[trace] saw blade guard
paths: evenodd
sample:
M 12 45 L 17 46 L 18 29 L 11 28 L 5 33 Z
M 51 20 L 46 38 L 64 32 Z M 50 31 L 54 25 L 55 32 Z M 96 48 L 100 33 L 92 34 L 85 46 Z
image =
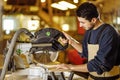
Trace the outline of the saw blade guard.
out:
M 52 28 L 44 28 L 36 32 L 35 33 L 34 38 L 36 39 L 32 40 L 32 42 L 30 43 L 35 44 L 43 44 L 44 45 L 45 43 L 52 44 L 52 46 L 44 46 L 43 45 L 41 49 L 45 49 L 44 48 L 50 51 L 55 51 L 64 50 L 68 47 L 68 43 L 64 44 L 62 44 L 59 40 L 60 37 L 65 38 L 66 40 L 66 38 L 62 32 L 56 29 Z
M 62 32 L 53 28 L 45 28 L 40 30 L 36 32 L 35 31 L 34 40 L 31 41 L 33 42 L 31 42 L 33 46 L 32 47 L 30 50 L 30 53 L 32 53 L 34 57 L 35 60 L 40 63 L 47 64 L 47 63 L 55 61 L 57 59 L 59 51 L 67 49 L 68 45 L 68 43 L 62 44 L 59 40 L 60 37 L 63 38 L 67 39 L 66 38 Z

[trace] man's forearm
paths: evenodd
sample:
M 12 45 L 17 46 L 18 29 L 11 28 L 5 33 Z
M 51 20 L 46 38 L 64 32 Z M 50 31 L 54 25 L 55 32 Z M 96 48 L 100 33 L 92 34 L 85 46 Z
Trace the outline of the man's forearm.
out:
M 88 72 L 87 64 L 83 64 L 81 65 L 70 65 L 70 70 L 74 71 L 83 72 Z
M 70 44 L 72 46 L 79 52 L 82 53 L 82 44 L 77 41 L 76 40 L 72 38 Z

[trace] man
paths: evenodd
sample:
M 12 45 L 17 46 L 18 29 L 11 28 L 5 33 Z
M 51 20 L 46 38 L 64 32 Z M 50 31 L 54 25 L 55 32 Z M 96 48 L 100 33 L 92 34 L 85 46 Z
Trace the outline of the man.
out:
M 117 51 L 118 38 L 118 34 L 114 28 L 111 25 L 103 23 L 100 19 L 99 14 L 99 13 L 96 6 L 93 4 L 88 2 L 84 2 L 86 3 L 81 4 L 78 8 L 76 12 L 77 14 L 78 19 L 81 27 L 82 27 L 87 30 L 86 31 L 82 44 L 78 42 L 69 35 L 65 33 L 64 33 L 67 38 L 67 40 L 63 39 L 63 42 L 67 42 L 68 39 L 69 43 L 69 44 L 73 46 L 78 52 L 82 53 L 81 56 L 86 58 L 88 59 L 88 63 L 80 65 L 76 65 L 62 64 L 58 65 L 57 68 L 68 69 L 74 71 L 85 72 L 89 72 L 90 76 L 89 75 L 89 80 L 117 80 L 119 77 L 119 68 L 116 63 L 117 59 L 117 55 L 118 55 L 116 51 Z

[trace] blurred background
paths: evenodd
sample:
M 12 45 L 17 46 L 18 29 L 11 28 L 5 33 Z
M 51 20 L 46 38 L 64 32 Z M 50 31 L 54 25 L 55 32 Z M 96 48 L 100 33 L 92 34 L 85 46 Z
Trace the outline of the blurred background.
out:
M 93 2 L 98 8 L 101 14 L 101 18 L 103 21 L 112 25 L 119 31 L 120 31 L 120 4 L 119 0 L 0 0 L 0 54 L 3 54 L 3 51 L 6 45 L 7 40 L 11 39 L 16 31 L 20 29 L 20 28 L 24 28 L 28 29 L 31 33 L 33 33 L 43 28 L 51 27 L 57 29 L 61 31 L 65 31 L 66 32 L 79 41 L 81 41 L 83 37 L 85 30 L 82 28 L 80 26 L 76 17 L 76 13 L 75 12 L 77 7 L 82 3 L 88 1 Z M 27 36 L 23 35 L 21 37 L 20 35 L 19 41 L 27 41 Z
M 79 5 L 84 2 L 88 2 L 87 1 L 94 3 L 97 6 L 99 10 L 101 15 L 100 16 L 103 21 L 112 25 L 116 28 L 116 30 L 120 31 L 120 0 L 0 0 L 0 63 L 0 69 L 2 69 L 3 61 L 4 63 L 4 58 L 3 56 L 5 48 L 7 45 L 7 41 L 11 39 L 16 31 L 20 29 L 21 28 L 25 28 L 29 30 L 30 32 L 34 34 L 37 31 L 44 28 L 54 28 L 61 31 L 64 31 L 80 42 L 81 42 L 85 32 L 85 30 L 81 27 L 80 26 L 76 16 L 76 10 Z M 76 50 L 74 50 L 70 45 L 67 50 L 59 52 L 59 57 L 58 55 L 57 61 L 58 61 L 62 63 L 67 63 L 71 62 L 73 64 L 82 64 L 83 59 L 81 59 Z M 28 36 L 21 34 L 19 37 L 19 41 L 22 42 L 27 42 L 28 40 Z M 27 65 L 29 65 L 28 63 Z

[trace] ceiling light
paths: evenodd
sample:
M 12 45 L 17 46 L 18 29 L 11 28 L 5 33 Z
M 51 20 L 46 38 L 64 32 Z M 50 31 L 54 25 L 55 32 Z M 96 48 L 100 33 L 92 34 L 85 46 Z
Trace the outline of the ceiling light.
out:
M 73 0 L 74 3 L 78 3 L 78 0 Z
M 41 0 L 42 3 L 46 2 L 46 0 Z
M 59 4 L 63 6 L 68 7 L 70 9 L 72 9 L 76 8 L 76 5 L 70 3 L 65 1 L 60 1 Z
M 68 8 L 56 3 L 54 3 L 51 5 L 54 9 L 55 8 L 62 10 L 67 10 Z
M 77 6 L 68 2 L 64 1 L 59 1 L 61 2 L 51 4 L 52 7 L 55 8 L 62 10 L 75 9 Z

